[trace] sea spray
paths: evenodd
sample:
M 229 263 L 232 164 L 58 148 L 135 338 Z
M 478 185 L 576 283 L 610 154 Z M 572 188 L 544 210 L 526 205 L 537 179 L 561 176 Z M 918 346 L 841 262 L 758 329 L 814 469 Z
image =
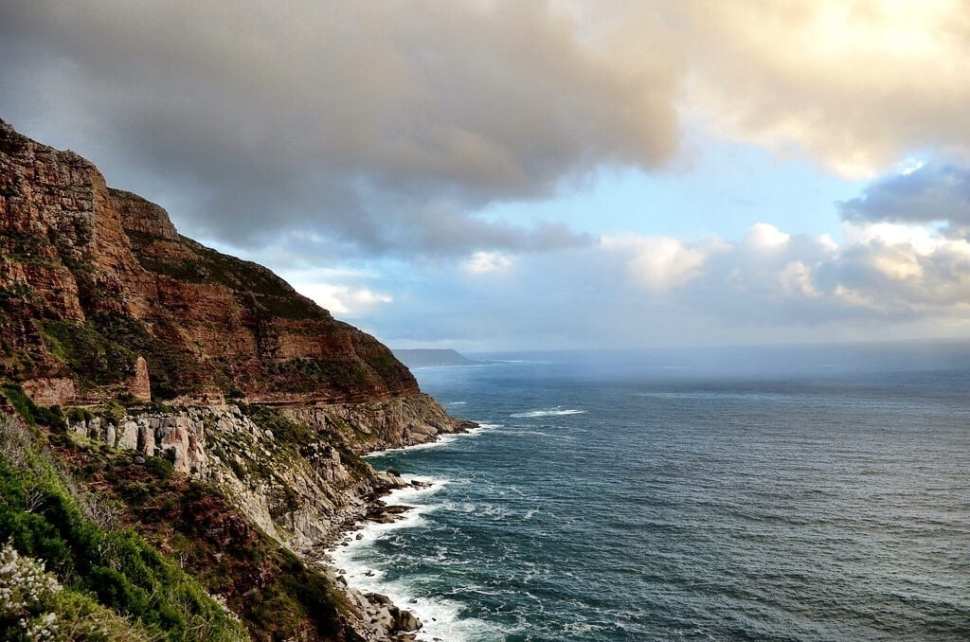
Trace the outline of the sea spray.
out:
M 409 510 L 399 519 L 389 523 L 367 522 L 345 544 L 334 549 L 331 554 L 335 566 L 343 570 L 349 585 L 358 590 L 386 595 L 397 605 L 414 613 L 422 621 L 421 638 L 466 642 L 494 639 L 497 630 L 485 622 L 472 618 L 462 618 L 462 604 L 442 597 L 428 597 L 419 594 L 415 589 L 421 578 L 387 580 L 387 574 L 374 550 L 374 542 L 395 531 L 423 526 L 427 514 L 441 508 L 442 504 L 431 504 L 432 497 L 447 485 L 449 480 L 418 476 L 404 476 L 403 480 L 413 485 L 392 491 L 384 498 L 387 505 L 407 506 Z

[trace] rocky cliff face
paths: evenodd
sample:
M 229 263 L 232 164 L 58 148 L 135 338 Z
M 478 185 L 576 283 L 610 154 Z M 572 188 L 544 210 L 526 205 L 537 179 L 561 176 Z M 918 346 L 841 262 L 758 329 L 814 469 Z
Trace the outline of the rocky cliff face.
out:
M 296 404 L 368 401 L 418 393 L 417 386 L 409 371 L 376 339 L 337 320 L 264 267 L 218 253 L 178 234 L 163 209 L 135 195 L 108 187 L 95 166 L 74 153 L 55 150 L 22 136 L 0 120 L 0 375 L 23 382 L 26 390 L 40 403 L 61 405 L 97 401 L 122 395 L 192 403 L 222 401 L 226 396 L 259 403 Z
M 421 623 L 381 595 L 366 595 L 348 586 L 335 570 L 328 567 L 326 551 L 350 528 L 369 517 L 386 518 L 377 499 L 383 492 L 409 484 L 397 474 L 375 471 L 356 454 L 379 446 L 429 442 L 441 432 L 454 431 L 459 424 L 418 396 L 361 404 L 336 404 L 300 409 L 229 405 L 171 409 L 131 408 L 124 412 L 71 411 L 66 420 L 67 453 L 84 461 L 84 470 L 117 467 L 132 456 L 144 465 L 152 461 L 170 462 L 175 473 L 216 487 L 246 522 L 300 557 L 342 592 L 340 613 L 348 638 L 380 642 L 414 639 L 412 633 Z M 127 487 L 117 482 L 118 474 L 98 473 L 93 480 L 98 487 L 108 484 L 119 494 Z M 230 594 L 238 603 L 240 611 L 248 607 L 244 595 Z M 102 446 L 108 446 L 108 456 L 77 455 L 77 451 L 103 453 Z M 135 529 L 153 528 L 143 523 L 134 523 Z M 321 639 L 312 635 L 300 639 Z
M 211 591 L 223 596 L 257 639 L 342 640 L 406 640 L 417 622 L 381 596 L 364 596 L 343 585 L 337 597 L 293 586 L 297 572 L 308 581 L 341 588 L 342 580 L 326 564 L 325 551 L 346 528 L 380 510 L 379 495 L 406 483 L 398 476 L 375 472 L 359 455 L 369 451 L 427 442 L 468 425 L 450 417 L 429 396 L 422 394 L 410 372 L 376 339 L 337 320 L 264 267 L 221 254 L 179 235 L 163 209 L 131 193 L 109 188 L 96 167 L 76 154 L 52 149 L 22 136 L 0 120 L 0 413 L 19 413 L 38 428 L 66 469 L 81 470 L 87 493 L 106 494 L 123 508 L 129 524 L 168 553 L 178 555 Z M 286 617 L 267 616 L 273 610 L 253 596 L 285 594 Z M 321 607 L 334 616 L 323 623 L 313 612 Z M 160 466 L 171 470 L 175 480 L 155 475 Z M 285 561 L 295 553 L 308 567 Z M 246 552 L 261 541 L 259 557 Z M 233 555 L 219 549 L 236 543 Z M 145 501 L 155 493 L 165 501 Z

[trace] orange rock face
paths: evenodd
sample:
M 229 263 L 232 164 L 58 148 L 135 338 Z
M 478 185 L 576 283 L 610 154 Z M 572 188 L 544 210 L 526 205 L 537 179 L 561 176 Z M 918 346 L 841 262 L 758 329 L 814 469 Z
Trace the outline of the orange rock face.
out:
M 296 404 L 365 401 L 419 392 L 411 373 L 378 340 L 334 318 L 264 267 L 218 253 L 178 234 L 163 209 L 135 195 L 108 187 L 95 166 L 72 152 L 54 150 L 22 136 L 0 120 L 0 376 L 17 381 L 59 382 L 34 386 L 40 397 L 67 404 L 116 397 L 210 403 L 227 397 L 267 403 Z

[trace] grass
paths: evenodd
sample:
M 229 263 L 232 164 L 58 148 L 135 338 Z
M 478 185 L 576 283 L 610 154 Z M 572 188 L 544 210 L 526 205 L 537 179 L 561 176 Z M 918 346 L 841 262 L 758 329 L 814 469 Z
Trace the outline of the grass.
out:
M 6 398 L 20 416 L 31 426 L 42 425 L 57 429 L 64 429 L 66 425 L 64 414 L 58 406 L 46 407 L 40 407 L 35 405 L 18 384 L 5 382 L 0 385 L 0 395 Z

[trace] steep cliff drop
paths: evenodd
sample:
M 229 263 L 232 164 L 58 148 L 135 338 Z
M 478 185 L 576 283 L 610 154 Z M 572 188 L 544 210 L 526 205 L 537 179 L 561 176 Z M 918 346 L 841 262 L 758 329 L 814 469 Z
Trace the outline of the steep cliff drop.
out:
M 377 473 L 358 456 L 372 450 L 421 443 L 466 427 L 420 391 L 411 373 L 378 340 L 335 318 L 264 267 L 216 252 L 178 234 L 164 209 L 131 193 L 109 188 L 96 167 L 78 155 L 39 144 L 0 121 L 0 370 L 7 413 L 18 412 L 18 426 L 80 493 L 95 493 L 120 505 L 119 525 L 131 527 L 165 554 L 172 555 L 240 619 L 253 639 L 346 640 L 411 639 L 414 618 L 379 597 L 355 594 L 322 561 L 322 552 L 342 530 L 365 517 L 380 494 L 405 482 L 393 475 Z M 167 498 L 161 507 L 152 496 Z

